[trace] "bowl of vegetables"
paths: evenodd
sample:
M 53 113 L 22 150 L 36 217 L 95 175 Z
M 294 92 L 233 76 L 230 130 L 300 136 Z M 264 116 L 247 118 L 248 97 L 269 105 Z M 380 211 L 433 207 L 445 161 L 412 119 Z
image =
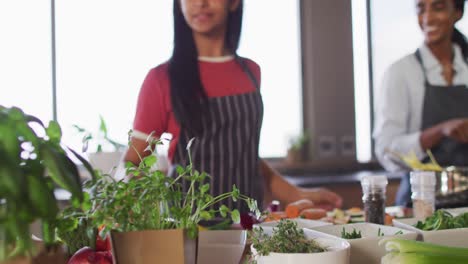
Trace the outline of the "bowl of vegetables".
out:
M 385 249 L 377 244 L 383 238 L 399 237 L 398 238 L 414 240 L 417 238 L 417 233 L 403 229 L 390 226 L 381 225 L 370 223 L 356 223 L 353 224 L 316 227 L 314 230 L 330 235 L 344 239 L 345 239 L 350 243 L 351 249 L 351 253 L 350 263 L 379 263 L 381 258 L 385 255 Z
M 264 264 L 289 264 L 324 263 L 345 264 L 349 264 L 349 255 L 350 245 L 346 240 L 335 237 L 309 229 L 302 229 L 297 226 L 297 223 L 289 220 L 281 220 L 276 227 L 255 227 L 250 237 L 252 243 L 251 247 L 252 255 L 252 259 L 251 263 Z
M 401 219 L 394 219 L 393 222 L 394 226 L 413 231 L 418 233 L 420 237 L 423 241 L 441 245 L 456 247 L 468 247 L 468 210 L 463 213 L 459 209 L 455 215 L 446 210 L 441 210 L 434 211 L 434 214 L 421 221 L 415 218 Z

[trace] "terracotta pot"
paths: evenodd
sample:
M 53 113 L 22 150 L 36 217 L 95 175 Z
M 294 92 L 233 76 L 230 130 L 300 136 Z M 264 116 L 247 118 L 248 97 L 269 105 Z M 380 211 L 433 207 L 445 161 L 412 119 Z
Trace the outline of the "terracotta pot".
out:
M 112 250 L 114 264 L 154 263 L 189 264 L 196 264 L 197 241 L 188 237 L 186 230 L 178 229 L 172 230 L 153 230 L 126 232 L 111 232 Z
M 286 160 L 287 163 L 290 164 L 295 164 L 303 162 L 303 154 L 301 149 L 289 149 L 287 153 Z

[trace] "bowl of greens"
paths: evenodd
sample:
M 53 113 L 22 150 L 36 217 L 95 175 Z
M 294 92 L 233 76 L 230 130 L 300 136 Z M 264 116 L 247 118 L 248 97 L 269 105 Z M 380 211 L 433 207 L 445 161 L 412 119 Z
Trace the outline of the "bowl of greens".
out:
M 378 242 L 383 238 L 398 237 L 398 238 L 414 240 L 417 238 L 417 233 L 403 229 L 390 226 L 381 225 L 370 223 L 353 223 L 355 224 L 338 225 L 317 227 L 312 229 L 321 232 L 347 240 L 350 244 L 351 248 L 350 255 L 351 253 L 350 263 L 379 263 L 381 258 L 385 255 L 385 249 L 378 246 Z
M 346 240 L 308 229 L 299 228 L 296 222 L 288 220 L 281 220 L 276 227 L 255 227 L 249 237 L 251 242 L 252 259 L 250 263 L 265 264 L 279 264 L 324 263 L 345 264 L 349 263 L 349 255 L 350 245 Z
M 464 211 L 455 209 L 451 210 L 446 210 L 442 209 L 434 212 L 434 214 L 423 220 L 419 220 L 415 218 L 401 219 L 394 219 L 393 222 L 394 226 L 413 231 L 418 233 L 421 239 L 426 242 L 442 245 L 456 247 L 468 247 L 468 210 Z M 451 212 L 457 212 L 452 214 Z

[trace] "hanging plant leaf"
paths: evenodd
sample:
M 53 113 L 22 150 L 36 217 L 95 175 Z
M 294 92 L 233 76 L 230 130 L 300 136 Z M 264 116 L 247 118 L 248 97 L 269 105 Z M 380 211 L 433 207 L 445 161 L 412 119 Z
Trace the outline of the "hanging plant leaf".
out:
M 78 173 L 76 167 L 71 160 L 67 157 L 61 154 L 51 146 L 47 144 L 42 144 L 40 151 L 47 169 L 49 176 L 61 187 L 71 192 L 75 196 L 82 200 L 81 186 Z
M 48 126 L 46 129 L 46 133 L 49 138 L 50 141 L 56 144 L 60 144 L 61 139 L 62 135 L 61 129 L 57 122 L 55 121 L 50 121 Z
M 96 178 L 96 176 L 95 172 L 92 167 L 90 163 L 84 158 L 75 151 L 73 149 L 69 148 L 67 149 L 69 150 L 73 153 L 75 157 L 79 159 L 90 174 L 93 180 L 97 179 Z

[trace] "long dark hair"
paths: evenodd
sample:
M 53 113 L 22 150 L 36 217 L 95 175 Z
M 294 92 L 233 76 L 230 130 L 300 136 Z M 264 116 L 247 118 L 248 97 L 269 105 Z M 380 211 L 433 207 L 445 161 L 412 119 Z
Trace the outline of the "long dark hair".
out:
M 190 131 L 195 134 L 199 134 L 202 130 L 201 117 L 204 113 L 201 107 L 201 103 L 205 101 L 207 97 L 200 78 L 198 62 L 198 52 L 193 37 L 191 29 L 185 20 L 178 0 L 174 0 L 173 8 L 174 18 L 174 43 L 173 54 L 169 61 L 169 75 L 172 107 L 176 118 L 180 126 Z M 235 54 L 238 48 L 241 31 L 243 7 L 243 1 L 241 0 L 238 7 L 235 11 L 229 13 L 227 25 L 226 37 L 225 42 L 229 51 Z
M 456 43 L 461 49 L 463 56 L 466 59 L 464 60 L 468 59 L 468 43 L 466 37 L 455 27 L 454 26 L 454 31 L 452 37 L 452 42 Z M 462 16 L 464 12 L 465 0 L 454 0 L 455 9 L 462 12 Z

